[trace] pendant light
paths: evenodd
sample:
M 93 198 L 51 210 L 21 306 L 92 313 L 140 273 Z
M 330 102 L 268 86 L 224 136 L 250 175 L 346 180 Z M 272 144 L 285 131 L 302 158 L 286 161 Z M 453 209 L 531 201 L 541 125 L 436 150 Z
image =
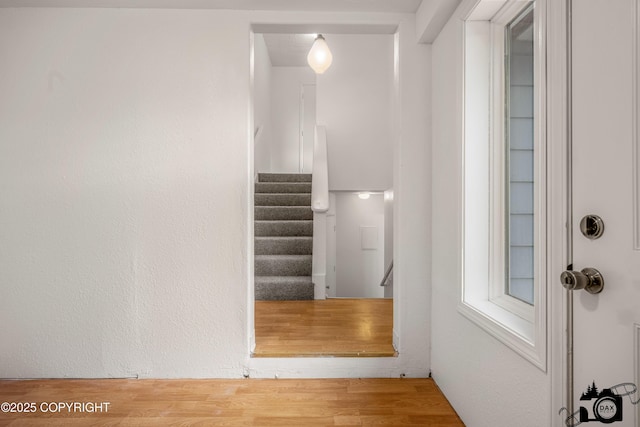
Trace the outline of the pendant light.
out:
M 321 34 L 318 34 L 311 49 L 308 54 L 307 59 L 309 66 L 318 74 L 324 73 L 330 66 L 332 62 L 332 55 L 324 38 Z

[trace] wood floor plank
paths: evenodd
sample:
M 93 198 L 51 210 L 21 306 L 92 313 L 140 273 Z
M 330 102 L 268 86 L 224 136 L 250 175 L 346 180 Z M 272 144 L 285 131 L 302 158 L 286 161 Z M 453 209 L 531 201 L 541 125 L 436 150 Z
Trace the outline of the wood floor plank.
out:
M 0 402 L 35 403 L 38 410 L 34 413 L 0 412 L 0 426 L 265 426 L 327 426 L 368 425 L 460 427 L 464 425 L 431 379 L 277 379 L 270 380 L 245 379 L 239 380 L 0 380 Z M 40 408 L 43 402 L 109 402 L 108 412 L 43 412 Z
M 255 321 L 256 347 L 252 356 L 257 357 L 392 357 L 396 355 L 392 342 L 393 316 L 393 301 L 389 299 L 329 299 L 310 301 L 255 301 Z

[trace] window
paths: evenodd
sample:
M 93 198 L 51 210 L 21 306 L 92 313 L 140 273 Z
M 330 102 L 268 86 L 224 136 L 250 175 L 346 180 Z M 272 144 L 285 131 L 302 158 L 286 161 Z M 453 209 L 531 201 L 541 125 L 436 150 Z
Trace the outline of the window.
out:
M 528 1 L 508 0 L 503 1 L 487 0 L 479 2 L 465 21 L 464 108 L 464 240 L 463 281 L 460 312 L 521 354 L 541 369 L 545 369 L 545 259 L 545 187 L 546 179 L 544 124 L 544 85 L 541 13 L 545 0 Z
M 531 305 L 534 301 L 534 176 L 534 104 L 533 93 L 534 89 L 533 20 L 533 4 L 519 14 L 505 27 L 505 145 L 507 152 L 507 199 L 506 206 L 508 218 L 507 237 L 508 247 L 507 280 L 504 293 Z

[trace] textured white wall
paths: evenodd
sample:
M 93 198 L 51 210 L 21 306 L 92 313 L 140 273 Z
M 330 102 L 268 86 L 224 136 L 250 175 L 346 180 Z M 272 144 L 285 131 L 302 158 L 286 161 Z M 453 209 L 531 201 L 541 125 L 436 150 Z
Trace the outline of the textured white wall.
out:
M 263 34 L 254 34 L 254 128 L 261 127 L 260 136 L 255 140 L 254 153 L 254 169 L 255 173 L 262 172 L 271 172 L 271 143 L 272 139 L 271 94 L 271 84 L 272 66 Z
M 273 171 L 281 173 L 298 173 L 300 169 L 300 138 L 301 112 L 300 108 L 302 84 L 314 84 L 316 80 L 315 73 L 308 67 L 272 67 L 271 93 L 272 125 L 273 123 L 271 162 Z
M 335 193 L 336 211 L 336 297 L 380 298 L 384 296 L 384 288 L 379 286 L 381 280 L 384 273 L 383 267 L 385 242 L 384 237 L 384 225 L 385 221 L 384 202 L 382 194 L 373 194 L 366 200 L 360 199 L 357 194 L 350 192 Z M 361 246 L 361 226 L 375 227 L 377 231 L 377 248 L 363 250 Z
M 1 9 L 0 16 L 0 240 L 0 377 L 59 377 L 150 376 L 174 377 L 239 376 L 247 353 L 247 262 L 249 43 L 247 20 L 240 13 L 199 10 L 70 9 Z
M 547 375 L 459 314 L 457 310 L 459 288 L 461 281 L 461 189 L 462 93 L 462 16 L 453 16 L 433 44 L 433 106 L 433 152 L 432 170 L 433 188 L 433 238 L 432 242 L 433 270 L 431 367 L 434 378 L 465 423 L 471 427 L 518 425 L 535 427 L 549 424 L 549 379 Z
M 383 191 L 393 185 L 393 138 L 392 115 L 393 75 L 393 35 L 338 35 L 334 34 L 325 36 L 334 59 L 331 67 L 317 78 L 317 123 L 326 126 L 329 162 L 329 187 L 331 191 L 346 190 L 374 190 Z
M 2 8 L 0 16 L 0 284 L 0 377 L 238 377 L 247 372 L 253 376 L 310 377 L 427 375 L 429 368 L 429 203 L 430 175 L 424 165 L 429 163 L 430 48 L 416 45 L 414 19 L 411 15 L 241 12 L 207 10 Z M 249 34 L 251 20 L 262 22 L 366 22 L 399 25 L 399 60 L 396 113 L 394 160 L 401 169 L 393 185 L 396 189 L 395 236 L 397 251 L 396 288 L 401 295 L 394 300 L 395 331 L 404 340 L 398 358 L 348 359 L 249 359 L 250 210 L 251 202 Z

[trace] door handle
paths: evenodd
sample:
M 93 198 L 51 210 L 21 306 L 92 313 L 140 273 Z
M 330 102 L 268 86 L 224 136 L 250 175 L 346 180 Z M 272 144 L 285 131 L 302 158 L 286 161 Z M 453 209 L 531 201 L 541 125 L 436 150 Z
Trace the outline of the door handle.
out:
M 564 271 L 561 275 L 561 282 L 564 288 L 568 290 L 578 290 L 583 289 L 592 294 L 598 294 L 603 290 L 604 284 L 604 279 L 600 272 L 593 268 L 585 268 L 580 271 Z

